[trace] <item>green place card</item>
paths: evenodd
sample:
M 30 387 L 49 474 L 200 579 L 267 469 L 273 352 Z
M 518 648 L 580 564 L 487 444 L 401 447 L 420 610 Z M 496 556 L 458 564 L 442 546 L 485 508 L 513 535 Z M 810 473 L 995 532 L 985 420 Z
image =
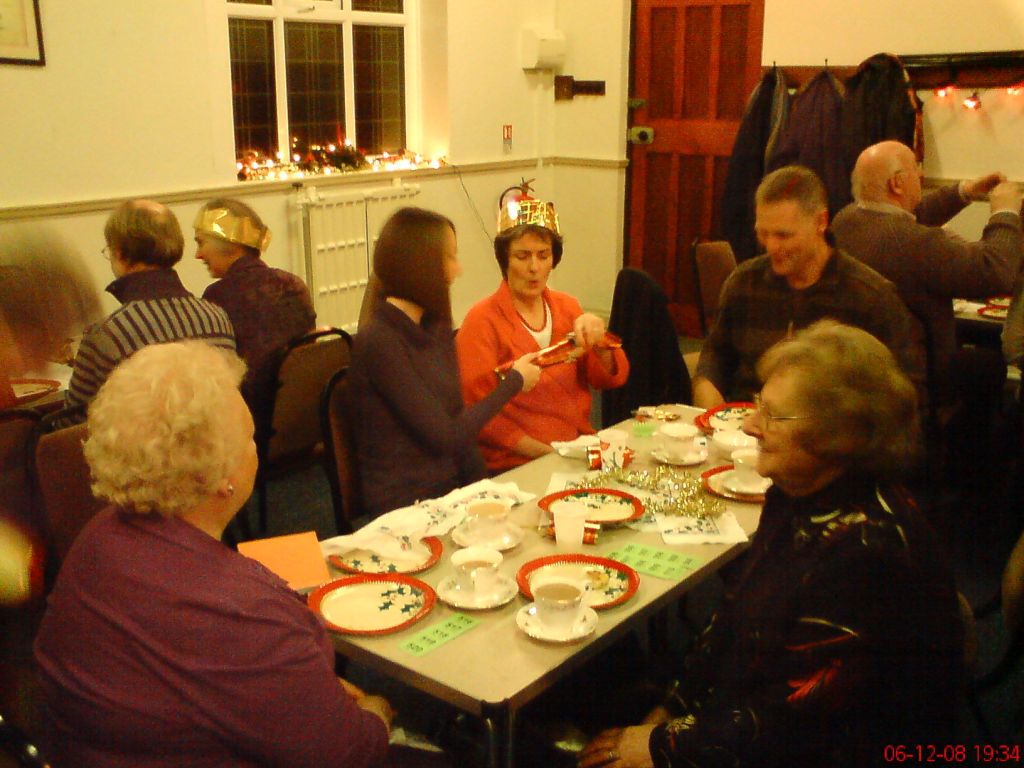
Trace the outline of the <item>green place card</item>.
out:
M 420 632 L 410 640 L 399 647 L 415 656 L 421 656 L 476 626 L 480 620 L 461 613 L 454 613 L 443 621 L 436 624 Z
M 675 551 L 641 545 L 634 543 L 629 543 L 621 548 L 605 555 L 607 557 L 629 565 L 640 573 L 668 580 L 678 580 L 703 564 L 701 559 Z

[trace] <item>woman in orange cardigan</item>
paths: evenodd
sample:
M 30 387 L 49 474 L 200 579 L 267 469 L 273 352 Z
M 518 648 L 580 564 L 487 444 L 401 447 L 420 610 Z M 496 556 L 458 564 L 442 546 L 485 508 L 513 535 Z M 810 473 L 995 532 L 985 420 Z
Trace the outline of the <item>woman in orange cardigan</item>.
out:
M 494 243 L 495 254 L 504 278 L 495 293 L 472 306 L 458 332 L 456 342 L 464 400 L 468 405 L 481 399 L 495 388 L 495 367 L 564 340 L 568 333 L 574 332 L 580 356 L 574 360 L 545 368 L 537 385 L 529 392 L 520 392 L 480 431 L 480 447 L 489 470 L 495 472 L 514 467 L 551 451 L 551 441 L 568 441 L 593 432 L 589 419 L 591 404 L 590 388 L 605 389 L 621 386 L 628 379 L 629 365 L 623 350 L 601 347 L 606 331 L 603 319 L 583 311 L 575 297 L 547 288 L 548 276 L 561 260 L 562 242 L 552 204 L 525 198 L 500 211 L 498 233 Z

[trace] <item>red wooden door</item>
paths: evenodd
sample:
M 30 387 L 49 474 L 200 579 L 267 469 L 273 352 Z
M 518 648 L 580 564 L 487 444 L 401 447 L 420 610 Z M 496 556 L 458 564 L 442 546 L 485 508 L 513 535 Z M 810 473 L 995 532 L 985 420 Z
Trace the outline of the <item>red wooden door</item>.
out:
M 746 101 L 760 77 L 764 0 L 634 0 L 634 14 L 631 82 L 634 107 L 630 122 L 632 127 L 649 126 L 654 140 L 649 144 L 631 143 L 629 154 L 628 264 L 648 271 L 665 288 L 678 331 L 687 335 L 700 336 L 695 284 L 689 248 L 695 238 L 719 239 L 718 213 L 729 157 Z

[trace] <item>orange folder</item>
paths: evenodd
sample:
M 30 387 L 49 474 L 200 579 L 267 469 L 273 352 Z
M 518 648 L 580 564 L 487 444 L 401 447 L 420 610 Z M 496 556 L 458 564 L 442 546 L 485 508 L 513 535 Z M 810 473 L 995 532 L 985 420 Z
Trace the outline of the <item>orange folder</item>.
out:
M 290 587 L 298 591 L 309 590 L 329 581 L 331 577 L 314 531 L 305 532 L 239 543 L 237 548 L 239 553 L 256 560 L 286 581 Z

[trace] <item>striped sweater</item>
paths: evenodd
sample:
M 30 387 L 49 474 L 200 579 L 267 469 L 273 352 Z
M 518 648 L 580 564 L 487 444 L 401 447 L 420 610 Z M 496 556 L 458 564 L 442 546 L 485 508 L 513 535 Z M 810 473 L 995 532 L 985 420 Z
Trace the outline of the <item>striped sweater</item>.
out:
M 70 408 L 87 405 L 117 365 L 144 346 L 188 339 L 198 339 L 235 351 L 234 331 L 226 313 L 212 303 L 196 298 L 184 288 L 177 273 L 172 269 L 154 269 L 125 275 L 112 282 L 106 289 L 123 304 L 120 308 L 86 332 L 77 354 L 66 399 L 66 406 Z M 85 420 L 84 409 L 69 418 L 66 423 Z

